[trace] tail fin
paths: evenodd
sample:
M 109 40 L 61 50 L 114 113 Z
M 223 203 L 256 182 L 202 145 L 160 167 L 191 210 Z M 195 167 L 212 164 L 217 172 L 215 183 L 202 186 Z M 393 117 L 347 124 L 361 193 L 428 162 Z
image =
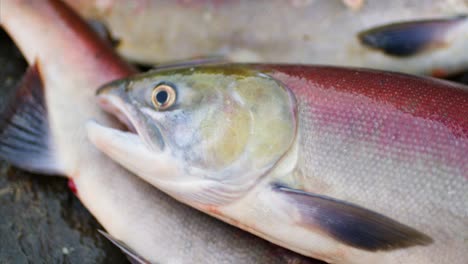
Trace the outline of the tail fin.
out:
M 42 80 L 37 65 L 35 64 L 28 69 L 15 92 L 8 101 L 3 113 L 0 114 L 0 158 L 4 159 L 19 168 L 32 172 L 48 174 L 60 174 L 62 171 L 55 157 L 55 153 L 52 142 Z

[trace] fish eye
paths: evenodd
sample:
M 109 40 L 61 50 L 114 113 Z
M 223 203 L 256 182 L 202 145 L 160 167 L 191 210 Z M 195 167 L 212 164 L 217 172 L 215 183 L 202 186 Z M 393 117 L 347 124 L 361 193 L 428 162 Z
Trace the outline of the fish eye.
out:
M 176 98 L 176 94 L 175 89 L 171 86 L 167 84 L 159 84 L 153 89 L 152 96 L 152 102 L 156 110 L 164 110 L 170 107 L 174 104 Z

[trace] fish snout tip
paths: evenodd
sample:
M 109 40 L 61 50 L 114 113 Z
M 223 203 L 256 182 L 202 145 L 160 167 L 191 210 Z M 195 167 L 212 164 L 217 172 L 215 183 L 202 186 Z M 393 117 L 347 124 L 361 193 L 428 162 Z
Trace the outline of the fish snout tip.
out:
M 113 91 L 114 86 L 110 84 L 106 84 L 101 86 L 97 89 L 96 94 L 97 96 L 104 95 L 108 94 L 112 89 Z
M 96 94 L 98 96 L 103 95 L 107 95 L 112 93 L 113 92 L 121 90 L 120 88 L 125 86 L 126 82 L 123 80 L 117 80 L 104 84 L 97 89 Z

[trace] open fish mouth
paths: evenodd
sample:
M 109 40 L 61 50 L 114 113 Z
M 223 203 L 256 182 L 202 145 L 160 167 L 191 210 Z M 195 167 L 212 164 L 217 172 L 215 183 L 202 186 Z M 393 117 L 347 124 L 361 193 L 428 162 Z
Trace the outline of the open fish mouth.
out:
M 123 103 L 121 99 L 117 97 L 108 96 L 104 95 L 100 95 L 99 97 L 98 95 L 98 105 L 105 111 L 113 115 L 114 116 L 122 123 L 127 127 L 128 131 L 134 134 L 138 134 L 137 130 L 136 129 L 131 120 L 125 112 Z
M 86 125 L 88 136 L 91 142 L 107 153 L 113 153 L 115 156 L 125 150 L 133 152 L 131 148 L 137 148 L 141 150 L 149 151 L 149 150 L 144 143 L 137 129 L 135 123 L 126 112 L 127 110 L 122 99 L 116 96 L 110 95 L 98 95 L 98 103 L 100 107 L 117 118 L 125 126 L 113 127 L 91 120 Z M 123 127 L 126 126 L 127 130 Z
M 126 94 L 118 87 L 107 87 L 105 86 L 98 90 L 97 101 L 100 107 L 117 118 L 122 123 L 129 129 L 126 131 L 119 130 L 115 128 L 107 127 L 107 129 L 115 130 L 115 133 L 119 132 L 129 134 L 134 137 L 138 137 L 141 142 L 150 150 L 155 152 L 159 152 L 163 150 L 165 144 L 159 129 L 154 123 L 149 122 L 140 111 L 140 110 L 128 103 L 127 102 Z M 133 141 L 137 139 L 132 139 Z

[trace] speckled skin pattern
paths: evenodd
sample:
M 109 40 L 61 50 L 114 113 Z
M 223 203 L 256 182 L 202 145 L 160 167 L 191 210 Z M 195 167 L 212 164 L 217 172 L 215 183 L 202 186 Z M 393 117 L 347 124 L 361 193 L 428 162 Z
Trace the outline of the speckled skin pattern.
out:
M 307 67 L 278 66 L 270 70 L 270 74 L 288 86 L 294 93 L 298 102 L 300 134 L 300 158 L 298 168 L 287 184 L 312 192 L 330 196 L 357 204 L 384 214 L 424 232 L 436 241 L 430 246 L 412 248 L 393 252 L 390 263 L 466 263 L 468 256 L 467 246 L 468 234 L 468 87 L 431 79 L 425 79 L 404 75 L 324 67 L 311 68 Z
M 340 264 L 403 263 L 463 263 L 467 258 L 466 248 L 468 220 L 467 202 L 468 124 L 467 111 L 468 87 L 434 79 L 373 70 L 318 66 L 222 64 L 152 72 L 107 85 L 99 96 L 106 100 L 105 108 L 136 128 L 138 135 L 104 128 L 93 128 L 91 141 L 106 154 L 144 179 L 177 199 L 240 228 L 305 255 Z M 167 131 L 186 130 L 188 139 L 202 129 L 189 119 L 179 118 L 180 122 L 169 123 L 159 116 L 172 115 L 172 110 L 156 112 L 146 123 L 138 121 L 149 108 L 144 104 L 149 92 L 159 83 L 170 83 L 179 89 L 179 105 L 174 106 L 174 112 L 181 110 L 210 113 L 204 107 L 212 106 L 216 110 L 230 112 L 232 108 L 216 103 L 216 89 L 230 89 L 240 84 L 232 80 L 233 72 L 242 76 L 270 76 L 289 91 L 288 103 L 292 108 L 285 108 L 280 96 L 276 96 L 277 104 L 269 104 L 269 99 L 257 95 L 253 101 L 252 120 L 260 126 L 264 137 L 268 136 L 268 150 L 274 152 L 271 147 L 283 139 L 284 134 L 291 136 L 289 126 L 296 126 L 290 147 L 279 152 L 282 157 L 269 172 L 251 174 L 253 166 L 239 172 L 218 173 L 216 178 L 207 173 L 193 174 L 183 169 L 197 166 L 183 164 L 187 156 L 171 155 L 171 144 L 186 142 L 171 139 Z M 319 195 L 333 199 L 335 205 L 349 203 L 371 210 L 415 229 L 430 237 L 425 243 L 395 244 L 385 238 L 390 234 L 405 234 L 405 243 L 417 236 L 398 229 L 375 229 L 374 226 L 387 226 L 389 221 L 377 220 L 368 212 L 355 213 L 359 221 L 346 217 L 354 214 L 345 207 L 339 207 L 341 215 L 325 209 L 333 207 L 332 203 L 317 205 L 311 198 L 292 199 L 282 188 L 300 190 L 301 195 Z M 224 203 L 212 205 L 210 199 L 203 200 L 192 194 L 210 194 L 211 189 L 224 195 L 235 193 L 229 188 L 216 189 L 217 185 L 197 189 L 197 180 L 207 178 L 236 190 L 237 185 L 247 185 L 242 194 Z M 192 108 L 191 100 L 184 101 L 184 88 L 211 98 Z M 142 138 L 149 134 L 151 140 L 160 138 L 156 131 L 160 131 L 168 148 L 152 150 Z M 213 153 L 213 149 L 199 150 L 191 145 L 183 150 L 195 157 L 206 157 Z M 269 120 L 290 118 L 296 121 L 279 127 L 270 121 L 262 127 L 262 118 Z M 234 118 L 211 119 L 218 129 L 235 122 Z M 322 222 L 339 224 L 334 237 Z M 369 246 L 349 242 L 348 235 L 367 241 Z M 210 72 L 217 76 L 200 85 L 196 82 Z M 264 93 L 274 93 L 274 87 L 262 83 Z M 248 125 L 242 124 L 235 127 L 239 136 Z M 243 141 L 227 137 L 224 141 L 233 141 L 242 146 Z M 261 155 L 251 152 L 248 157 L 255 161 Z M 205 168 L 220 161 L 215 160 L 199 166 Z M 140 108 L 141 112 L 131 112 L 129 105 Z M 374 234 L 385 240 L 375 239 L 367 234 Z M 228 86 L 217 78 L 230 80 Z M 213 135 L 202 140 L 212 142 Z M 272 111 L 257 111 L 265 107 Z M 125 96 L 132 92 L 134 97 Z M 128 119 L 122 118 L 123 112 Z

